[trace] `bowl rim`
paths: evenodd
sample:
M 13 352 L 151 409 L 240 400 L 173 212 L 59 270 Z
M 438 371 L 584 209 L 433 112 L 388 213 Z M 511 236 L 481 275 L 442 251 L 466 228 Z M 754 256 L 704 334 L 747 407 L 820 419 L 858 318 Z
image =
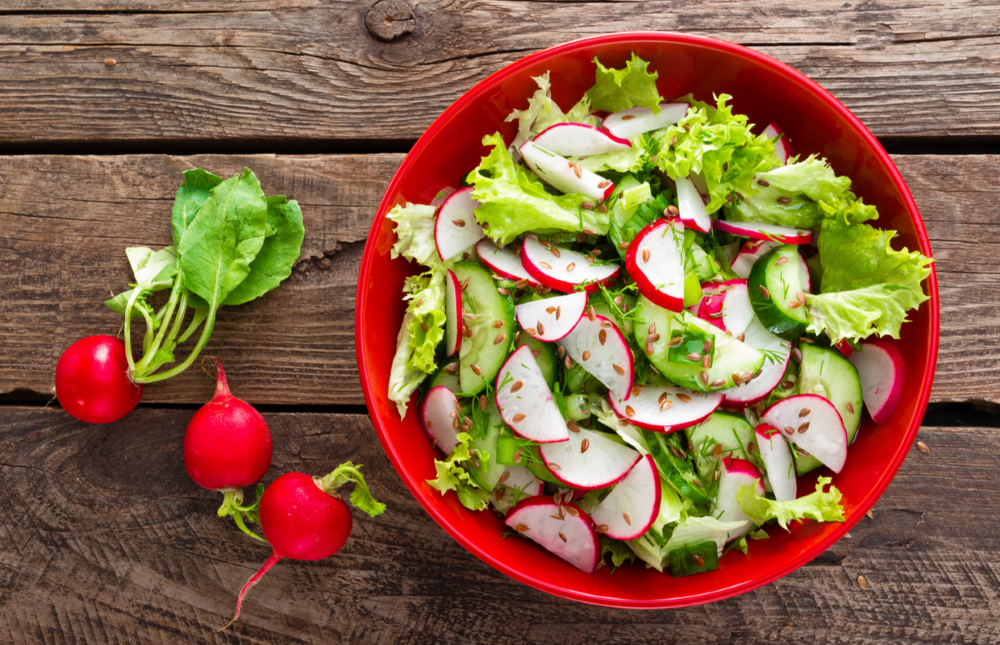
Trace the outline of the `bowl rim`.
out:
M 651 41 L 704 46 L 752 60 L 775 71 L 821 97 L 833 110 L 859 133 L 885 168 L 899 191 L 907 211 L 915 215 L 912 223 L 922 252 L 932 258 L 930 243 L 918 208 L 899 170 L 876 138 L 859 119 L 834 96 L 806 75 L 771 57 L 738 44 L 710 37 L 665 31 L 631 31 L 606 34 L 573 40 L 537 51 L 494 72 L 468 90 L 440 114 L 413 146 L 395 173 L 379 205 L 368 236 L 360 267 L 355 304 L 355 340 L 359 374 L 367 407 L 380 442 L 395 470 L 413 496 L 438 525 L 467 550 L 498 571 L 532 587 L 563 598 L 600 606 L 637 609 L 681 608 L 723 600 L 757 589 L 787 575 L 812 560 L 842 538 L 872 507 L 892 482 L 907 455 L 921 424 L 920 418 L 906 431 L 878 485 L 872 488 L 860 503 L 853 521 L 844 522 L 840 528 L 797 557 L 763 575 L 754 577 L 719 590 L 681 597 L 636 600 L 602 596 L 564 588 L 537 579 L 516 569 L 478 546 L 431 505 L 426 504 L 416 484 L 400 473 L 402 457 L 387 439 L 385 430 L 372 413 L 376 396 L 367 373 L 367 361 L 362 340 L 364 326 L 359 314 L 366 309 L 368 279 L 372 268 L 373 246 L 370 242 L 379 230 L 395 198 L 399 185 L 418 155 L 438 132 L 446 126 L 453 114 L 473 102 L 481 91 L 537 62 L 581 47 L 632 41 Z M 923 376 L 917 408 L 926 410 L 935 374 L 940 335 L 939 304 L 935 266 L 932 262 L 927 284 L 929 298 L 927 302 L 931 335 L 927 358 L 931 369 Z

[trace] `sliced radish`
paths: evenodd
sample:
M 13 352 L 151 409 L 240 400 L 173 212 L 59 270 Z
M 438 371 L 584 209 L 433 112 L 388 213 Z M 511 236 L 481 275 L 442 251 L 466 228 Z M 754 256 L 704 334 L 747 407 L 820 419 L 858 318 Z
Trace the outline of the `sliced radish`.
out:
M 764 223 L 748 222 L 737 222 L 718 220 L 713 224 L 719 229 L 734 235 L 760 240 L 775 241 L 784 244 L 800 245 L 811 243 L 813 236 L 813 232 L 800 230 L 793 228 Z
M 569 439 L 568 429 L 549 388 L 528 345 L 523 345 L 509 356 L 497 375 L 495 400 L 499 411 L 505 423 L 519 436 L 541 443 L 564 442 Z
M 479 259 L 496 275 L 515 282 L 524 280 L 528 280 L 528 285 L 536 287 L 541 285 L 533 279 L 524 268 L 519 257 L 519 244 L 506 245 L 503 249 L 499 249 L 490 239 L 484 238 L 477 243 L 476 252 Z
M 447 456 L 458 444 L 457 436 L 459 432 L 458 425 L 463 414 L 457 398 L 451 390 L 444 386 L 437 386 L 428 391 L 421 402 L 418 412 L 418 419 L 425 432 L 439 450 Z
M 691 172 L 688 177 L 694 185 L 700 195 L 705 199 L 708 195 L 707 181 L 705 179 L 703 172 Z
M 520 501 L 509 513 L 505 521 L 507 525 L 586 573 L 593 573 L 601 560 L 602 547 L 599 535 L 596 531 L 592 520 L 580 508 L 573 504 L 558 504 L 549 497 L 534 497 Z
M 586 195 L 596 200 L 602 201 L 610 197 L 614 189 L 614 184 L 609 180 L 566 159 L 528 140 L 518 148 L 526 164 L 546 183 L 564 193 L 576 193 Z
M 797 498 L 797 483 L 796 472 L 790 447 L 780 431 L 766 424 L 762 424 L 755 427 L 756 441 L 759 450 L 760 456 L 764 463 L 773 493 L 777 501 L 789 501 Z
M 446 261 L 464 251 L 484 237 L 485 233 L 475 217 L 474 210 L 481 202 L 472 198 L 473 185 L 458 190 L 447 197 L 438 210 L 435 223 L 435 242 L 438 253 L 442 260 Z
M 807 452 L 835 473 L 840 473 L 846 460 L 848 447 L 847 433 L 840 414 L 832 403 L 823 397 L 811 394 L 802 394 L 790 397 L 776 403 L 766 410 L 761 417 L 762 421 L 784 432 L 786 439 Z
M 776 154 L 782 165 L 786 164 L 788 159 L 791 155 L 791 147 L 787 136 L 780 136 L 785 134 L 776 123 L 772 122 L 765 129 L 763 133 L 770 139 L 774 139 L 782 137 L 774 142 Z
M 631 143 L 626 139 L 618 137 L 596 127 L 578 123 L 558 123 L 546 129 L 534 138 L 534 144 L 556 154 L 567 157 L 571 156 L 594 155 L 627 149 L 631 147 Z
M 580 291 L 557 297 L 525 302 L 516 306 L 515 310 L 518 323 L 529 335 L 541 341 L 550 342 L 560 340 L 570 333 L 582 318 L 587 305 L 587 292 Z
M 656 305 L 675 312 L 682 311 L 683 305 L 685 276 L 682 250 L 684 231 L 679 218 L 657 220 L 646 226 L 635 238 L 629 248 L 626 258 L 626 265 L 629 275 L 636 283 L 641 293 Z
M 601 533 L 615 539 L 626 540 L 637 539 L 649 529 L 658 515 L 661 499 L 661 487 L 659 473 L 651 455 L 645 455 L 632 468 L 623 480 L 618 483 L 612 491 L 591 513 L 591 517 Z
M 764 400 L 782 381 L 789 365 L 792 343 L 784 340 L 770 333 L 755 317 L 748 326 L 743 335 L 743 343 L 761 352 L 765 355 L 764 364 L 757 375 L 751 375 L 749 380 L 744 381 L 744 375 L 740 375 L 740 384 L 723 391 L 724 396 L 723 407 L 730 409 L 742 409 Z
M 462 343 L 463 321 L 463 310 L 461 284 L 452 271 L 448 269 L 446 280 L 446 309 L 445 340 L 446 356 L 451 357 L 458 353 Z
M 650 108 L 642 107 L 633 107 L 607 116 L 603 121 L 602 126 L 612 134 L 626 139 L 639 134 L 676 124 L 685 116 L 689 108 L 689 103 L 660 103 L 660 114 L 654 114 Z
M 798 257 L 799 258 L 800 276 L 800 281 L 802 288 L 805 293 L 812 293 L 812 287 L 811 278 L 808 265 L 801 252 Z
M 609 393 L 608 397 L 610 404 L 617 414 L 631 423 L 645 429 L 663 432 L 668 432 L 690 427 L 699 423 L 713 413 L 721 403 L 724 397 L 720 392 L 700 393 L 677 387 L 663 387 L 635 385 L 627 402 L 613 396 Z
M 779 243 L 765 240 L 749 240 L 743 246 L 732 263 L 731 268 L 740 278 L 747 279 L 754 264 L 758 258 L 765 254 L 773 248 L 780 245 Z
M 842 340 L 836 344 L 836 346 L 844 356 L 846 358 L 850 359 L 855 350 L 851 344 L 846 340 Z
M 687 227 L 702 233 L 708 233 L 712 226 L 712 221 L 705 209 L 705 205 L 700 194 L 691 179 L 679 177 L 675 182 L 678 199 L 678 207 L 682 223 Z
M 731 335 L 736 336 L 743 334 L 754 317 L 754 313 L 749 298 L 746 279 L 721 282 L 702 283 L 703 297 L 699 304 L 696 315 Z
M 554 290 L 567 293 L 575 291 L 577 286 L 584 285 L 587 292 L 596 292 L 601 284 L 606 284 L 620 275 L 621 267 L 616 264 L 593 266 L 593 260 L 581 253 L 546 242 L 541 242 L 534 235 L 525 236 L 520 259 L 524 270 L 537 282 Z
M 500 482 L 494 487 L 494 495 L 490 502 L 504 515 L 520 500 L 542 494 L 544 487 L 542 483 L 534 477 L 525 467 L 516 465 L 502 466 L 497 465 L 498 468 L 504 468 L 504 472 L 500 476 Z M 499 491 L 499 500 L 496 496 Z
M 743 534 L 752 524 L 747 515 L 737 501 L 736 495 L 743 486 L 752 486 L 758 495 L 763 496 L 765 491 L 762 481 L 762 476 L 758 469 L 749 461 L 743 459 L 729 458 L 724 458 L 720 465 L 720 473 L 717 499 L 712 515 L 722 522 L 743 522 L 742 527 L 736 530 L 730 531 L 727 539 L 732 540 Z
M 634 370 L 633 356 L 626 340 L 616 325 L 606 318 L 589 314 L 582 317 L 572 332 L 560 341 L 568 356 L 599 381 L 617 398 L 628 399 L 633 386 Z
M 570 432 L 568 441 L 543 445 L 539 449 L 540 456 L 555 478 L 574 488 L 589 490 L 604 488 L 620 481 L 640 458 L 640 454 L 631 448 L 610 439 L 601 433 L 578 427 L 579 431 Z
M 860 351 L 853 352 L 849 357 L 850 362 L 856 367 L 861 383 L 863 400 L 873 420 L 880 425 L 886 423 L 891 416 L 899 400 L 905 373 L 905 365 L 899 351 L 892 345 L 884 341 L 877 340 L 862 343 Z

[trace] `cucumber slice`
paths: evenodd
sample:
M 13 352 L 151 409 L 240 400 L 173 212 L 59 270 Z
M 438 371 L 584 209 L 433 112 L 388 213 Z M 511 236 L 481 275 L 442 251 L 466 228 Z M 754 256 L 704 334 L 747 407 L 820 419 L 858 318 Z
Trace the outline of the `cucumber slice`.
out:
M 672 577 L 679 577 L 696 574 L 718 569 L 718 548 L 714 540 L 697 544 L 681 547 L 673 550 L 668 554 L 670 573 Z
M 787 340 L 797 340 L 804 332 L 808 322 L 806 310 L 797 294 L 805 294 L 801 283 L 800 262 L 796 245 L 783 245 L 774 248 L 755 262 L 748 278 L 749 297 L 755 314 L 768 331 Z
M 662 476 L 679 492 L 696 503 L 707 503 L 711 502 L 711 497 L 687 459 L 678 455 L 685 455 L 684 448 L 681 444 L 679 433 L 666 434 L 643 429 L 639 429 L 653 459 Z
M 554 386 L 559 361 L 554 343 L 546 343 L 533 338 L 528 333 L 521 332 L 515 350 L 523 345 L 527 345 L 534 356 L 543 377 L 550 388 Z
M 800 346 L 802 361 L 799 367 L 798 389 L 800 394 L 816 394 L 830 401 L 838 411 L 846 429 L 849 444 L 854 440 L 860 424 L 862 413 L 862 390 L 857 370 L 838 350 L 811 345 L 803 342 Z M 811 456 L 804 457 L 793 451 L 796 458 L 796 469 L 799 474 L 804 474 L 821 466 L 820 462 Z
M 527 465 L 529 472 L 543 482 L 554 484 L 560 486 L 565 486 L 566 484 L 555 478 L 542 459 L 539 450 L 538 445 L 532 445 L 523 450 L 530 455 Z M 520 464 L 525 465 L 523 458 Z
M 572 394 L 564 397 L 563 402 L 564 402 L 565 414 L 568 420 L 575 421 L 581 421 L 590 417 L 592 413 L 591 410 L 592 405 L 589 395 L 581 394 Z
M 589 393 L 596 393 L 599 388 L 603 388 L 599 381 L 577 363 L 573 363 L 572 367 L 566 371 L 564 377 L 564 394 Z
M 466 468 L 472 478 L 485 490 L 493 491 L 501 476 L 504 471 L 504 466 L 498 463 L 498 456 L 497 443 L 502 429 L 506 427 L 497 409 L 494 399 L 490 397 L 484 415 L 486 419 L 486 428 L 481 430 L 469 443 L 470 453 L 475 450 L 489 455 L 489 459 L 485 461 L 472 458 L 466 464 Z M 478 401 L 473 400 L 472 406 L 478 406 Z
M 595 313 L 597 315 L 605 317 L 618 324 L 618 319 L 606 302 L 603 296 L 595 296 L 590 299 L 588 305 L 594 307 Z M 623 326 L 622 331 L 627 336 L 633 335 L 634 331 L 632 316 L 628 316 L 623 321 Z M 635 296 L 627 295 L 623 295 L 623 305 L 628 305 L 628 312 L 635 308 L 637 300 Z
M 732 453 L 732 457 L 740 459 L 748 459 L 745 449 L 754 442 L 754 428 L 742 415 L 725 412 L 715 412 L 704 422 L 686 431 L 689 441 L 694 446 L 695 464 L 699 474 L 704 481 L 710 481 L 722 457 L 728 453 Z M 714 449 L 716 444 L 722 445 L 718 457 L 714 456 Z
M 650 344 L 653 350 L 652 354 L 646 353 L 647 357 L 653 365 L 659 368 L 660 364 L 668 362 L 669 344 L 672 328 L 682 320 L 682 315 L 658 306 L 644 296 L 639 295 L 636 306 L 642 307 L 640 311 L 636 314 L 633 333 L 640 348 L 647 348 L 647 340 L 650 335 L 658 334 L 659 338 Z
M 673 362 L 669 360 L 669 334 L 664 338 L 661 333 L 661 343 L 654 343 L 654 352 L 648 358 L 661 374 L 675 384 L 693 390 L 707 392 L 730 388 L 735 386 L 733 374 L 743 375 L 756 373 L 763 366 L 765 358 L 762 353 L 707 322 L 699 319 L 686 310 L 682 312 L 684 325 L 693 325 L 706 334 L 712 336 L 714 352 L 710 366 L 706 370 L 701 364 Z M 646 340 L 639 338 L 639 332 L 646 330 L 637 326 L 637 340 Z M 663 348 L 662 352 L 656 351 L 661 344 Z M 642 315 L 648 315 L 644 308 Z M 679 327 L 675 318 L 675 327 Z
M 499 293 L 489 270 L 482 265 L 474 262 L 463 261 L 455 263 L 452 269 L 460 283 L 468 282 L 463 292 L 463 310 L 476 316 L 475 320 L 466 320 L 465 325 L 473 330 L 473 338 L 464 338 L 460 352 L 460 370 L 459 375 L 462 392 L 469 395 L 479 394 L 496 376 L 508 354 L 509 342 L 494 342 L 502 334 L 507 339 L 511 338 L 514 328 L 514 308 L 510 298 Z M 495 320 L 501 322 L 500 327 L 494 327 Z
M 450 373 L 444 370 L 444 366 L 441 366 L 428 381 L 425 390 L 426 391 L 438 386 L 442 386 L 446 387 L 454 393 L 461 394 L 460 380 L 457 369 L 454 373 Z

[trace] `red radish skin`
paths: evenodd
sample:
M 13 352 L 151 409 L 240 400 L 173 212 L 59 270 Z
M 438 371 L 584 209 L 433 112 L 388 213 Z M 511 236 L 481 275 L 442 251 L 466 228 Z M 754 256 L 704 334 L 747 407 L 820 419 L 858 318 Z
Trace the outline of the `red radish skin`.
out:
M 184 438 L 183 453 L 185 466 L 192 479 L 203 488 L 226 492 L 252 485 L 262 478 L 270 466 L 272 455 L 272 438 L 266 421 L 252 406 L 231 394 L 221 361 L 215 358 L 218 367 L 216 389 L 213 398 L 200 409 L 190 421 Z
M 672 311 L 678 312 L 683 309 L 684 279 L 684 267 L 679 243 L 683 236 L 683 230 L 679 218 L 669 218 L 655 221 L 645 227 L 634 239 L 629 247 L 626 257 L 626 270 L 642 294 L 656 305 Z M 668 227 L 672 227 L 670 231 L 663 231 Z
M 69 347 L 62 355 L 57 364 L 55 376 L 56 394 L 61 405 L 71 416 L 88 423 L 108 423 L 121 419 L 135 408 L 142 396 L 144 386 L 134 384 L 128 376 L 129 368 L 124 342 L 120 339 L 105 335 L 96 335 L 81 339 Z
M 798 229 L 765 223 L 749 222 L 732 222 L 724 220 L 717 220 L 714 224 L 717 228 L 737 236 L 747 237 L 753 239 L 779 242 L 783 244 L 798 245 L 805 245 L 810 243 L 814 237 L 812 231 Z
M 778 139 L 774 142 L 776 155 L 782 164 L 786 164 L 792 153 L 789 140 L 783 131 L 776 123 L 772 122 L 765 129 L 763 133 L 770 139 Z
M 631 144 L 627 139 L 621 138 L 593 126 L 577 123 L 566 122 L 554 124 L 543 131 L 535 137 L 534 143 L 551 152 L 565 157 L 601 154 L 630 148 Z
M 848 358 L 857 370 L 862 387 L 864 403 L 874 421 L 882 426 L 888 421 L 897 405 L 901 395 L 902 386 L 905 376 L 905 364 L 899 350 L 891 344 L 882 340 L 862 342 L 860 352 L 852 352 Z
M 345 544 L 351 532 L 353 520 L 350 510 L 336 492 L 338 487 L 350 481 L 356 486 L 351 498 L 357 506 L 365 498 L 360 507 L 374 517 L 384 511 L 385 506 L 373 499 L 357 467 L 347 461 L 323 479 L 298 472 L 286 473 L 274 481 L 265 491 L 260 501 L 259 514 L 261 528 L 272 547 L 272 554 L 260 569 L 249 579 L 240 592 L 233 622 L 239 617 L 243 600 L 249 590 L 276 564 L 283 558 L 299 560 L 319 560 L 332 556 Z

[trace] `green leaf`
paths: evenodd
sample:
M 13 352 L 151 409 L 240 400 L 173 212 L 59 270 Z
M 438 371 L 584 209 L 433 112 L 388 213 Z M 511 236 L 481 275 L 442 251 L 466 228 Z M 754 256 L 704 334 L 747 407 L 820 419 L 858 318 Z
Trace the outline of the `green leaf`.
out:
M 929 297 L 923 293 L 922 282 L 929 276 L 932 260 L 915 251 L 894 251 L 890 244 L 896 232 L 879 230 L 864 224 L 849 224 L 839 219 L 824 221 L 819 240 L 819 252 L 822 269 L 821 294 L 807 296 L 810 320 L 808 330 L 815 333 L 826 332 L 833 342 L 846 338 L 857 340 L 875 334 L 897 337 L 908 310 L 916 308 Z
M 239 305 L 261 296 L 276 287 L 291 275 L 292 269 L 299 256 L 305 232 L 301 210 L 295 200 L 288 202 L 284 196 L 267 197 L 268 220 L 274 232 L 271 236 L 266 237 L 260 250 L 250 265 L 250 274 L 226 297 L 225 305 Z
M 730 196 L 745 198 L 755 195 L 759 187 L 754 180 L 755 174 L 778 165 L 773 143 L 764 135 L 757 136 L 752 133 L 746 116 L 733 113 L 727 102 L 731 97 L 721 93 L 714 108 L 689 96 L 677 100 L 689 102 L 690 107 L 685 116 L 676 124 L 657 131 L 652 136 L 657 139 L 660 146 L 656 162 L 659 168 L 672 179 L 700 174 L 706 184 L 710 200 L 706 207 L 707 213 L 713 213 L 727 203 Z
M 171 221 L 171 229 L 174 245 L 179 246 L 184 233 L 195 218 L 198 212 L 208 197 L 211 190 L 222 183 L 222 179 L 202 169 L 198 168 L 184 171 L 184 181 L 179 188 L 174 203 Z
M 489 505 L 492 494 L 488 491 L 469 484 L 461 484 L 457 490 L 456 493 L 460 503 L 467 509 L 475 511 L 480 511 L 486 509 Z
M 536 175 L 514 162 L 504 143 L 502 135 L 498 133 L 483 138 L 483 146 L 494 146 L 489 155 L 483 158 L 479 166 L 468 175 L 468 181 L 476 187 L 472 195 L 482 203 L 475 210 L 476 218 L 483 226 L 488 236 L 497 244 L 506 244 L 527 231 L 545 235 L 563 231 L 577 232 L 587 229 L 599 235 L 606 235 L 608 228 L 607 215 L 595 210 L 585 210 L 580 206 L 585 202 L 593 204 L 594 199 L 582 194 L 553 195 Z
M 737 502 L 751 520 L 759 526 L 770 520 L 776 520 L 781 527 L 788 530 L 788 523 L 796 520 L 813 519 L 823 522 L 844 522 L 843 508 L 840 503 L 842 495 L 835 486 L 830 485 L 829 491 L 824 492 L 824 487 L 833 481 L 828 477 L 818 477 L 816 485 L 816 492 L 783 503 L 757 495 L 754 487 L 749 485 L 742 486 L 736 495 Z
M 601 536 L 602 550 L 601 557 L 602 563 L 606 555 L 610 553 L 612 557 L 612 565 L 611 574 L 626 562 L 632 563 L 636 560 L 636 555 L 625 542 L 609 538 L 606 536 Z
M 169 246 L 155 252 L 146 247 L 127 247 L 125 252 L 133 272 L 137 287 L 147 291 L 157 291 L 170 288 L 173 283 L 173 277 L 176 273 L 176 256 L 175 247 Z
M 139 296 L 133 306 L 131 313 L 131 319 L 135 319 L 143 317 L 143 311 L 153 320 L 156 325 L 155 312 L 151 306 L 146 302 L 147 292 Z M 106 307 L 124 316 L 127 304 L 134 290 L 130 290 L 120 293 L 105 302 Z
M 662 550 L 666 553 L 678 548 L 700 544 L 709 541 L 716 543 L 720 556 L 727 540 L 733 532 L 741 530 L 744 525 L 744 521 L 724 522 L 710 516 L 697 517 L 693 516 L 688 516 L 678 523 L 666 545 Z
M 595 126 L 599 124 L 599 119 L 590 115 L 590 101 L 585 97 L 566 113 L 551 99 L 551 86 L 548 72 L 533 78 L 539 87 L 528 100 L 528 107 L 524 110 L 515 109 L 506 117 L 505 122 L 518 121 L 518 132 L 509 150 L 516 150 L 520 145 L 529 140 L 551 125 L 562 122 L 582 123 Z
M 405 203 L 407 204 L 394 206 L 386 216 L 395 223 L 396 241 L 391 250 L 391 257 L 395 258 L 400 256 L 428 267 L 444 267 L 437 252 L 434 235 L 436 208 L 428 205 Z
M 263 245 L 267 226 L 267 205 L 256 176 L 246 168 L 243 173 L 221 183 L 213 189 L 182 238 L 179 248 L 182 269 L 186 287 L 199 296 L 214 310 L 221 306 L 226 298 L 249 274 L 251 263 Z
M 405 416 L 407 404 L 411 395 L 428 375 L 436 370 L 435 351 L 444 336 L 445 274 L 443 268 L 433 268 L 422 274 L 408 277 L 404 283 L 404 297 L 409 303 L 397 339 L 397 347 L 390 370 L 388 389 L 388 398 L 395 402 L 401 418 Z
M 386 507 L 384 503 L 377 501 L 372 494 L 360 470 L 364 466 L 360 464 L 356 466 L 349 461 L 341 464 L 333 471 L 321 480 L 321 486 L 326 493 L 331 493 L 347 483 L 354 483 L 354 488 L 350 496 L 350 501 L 354 506 L 373 517 L 378 515 L 385 511 Z
M 434 464 L 437 476 L 433 479 L 426 480 L 429 485 L 443 494 L 450 490 L 458 490 L 462 485 L 477 486 L 464 467 L 464 462 L 471 458 L 469 443 L 472 437 L 467 433 L 461 432 L 456 437 L 458 443 L 445 460 L 435 460 Z
M 631 59 L 622 70 L 606 68 L 597 58 L 593 59 L 597 66 L 595 85 L 585 94 L 590 100 L 592 109 L 612 113 L 638 106 L 650 108 L 656 115 L 661 111 L 660 104 L 664 99 L 660 96 L 656 86 L 657 73 L 647 73 L 648 62 L 642 60 L 633 52 Z

